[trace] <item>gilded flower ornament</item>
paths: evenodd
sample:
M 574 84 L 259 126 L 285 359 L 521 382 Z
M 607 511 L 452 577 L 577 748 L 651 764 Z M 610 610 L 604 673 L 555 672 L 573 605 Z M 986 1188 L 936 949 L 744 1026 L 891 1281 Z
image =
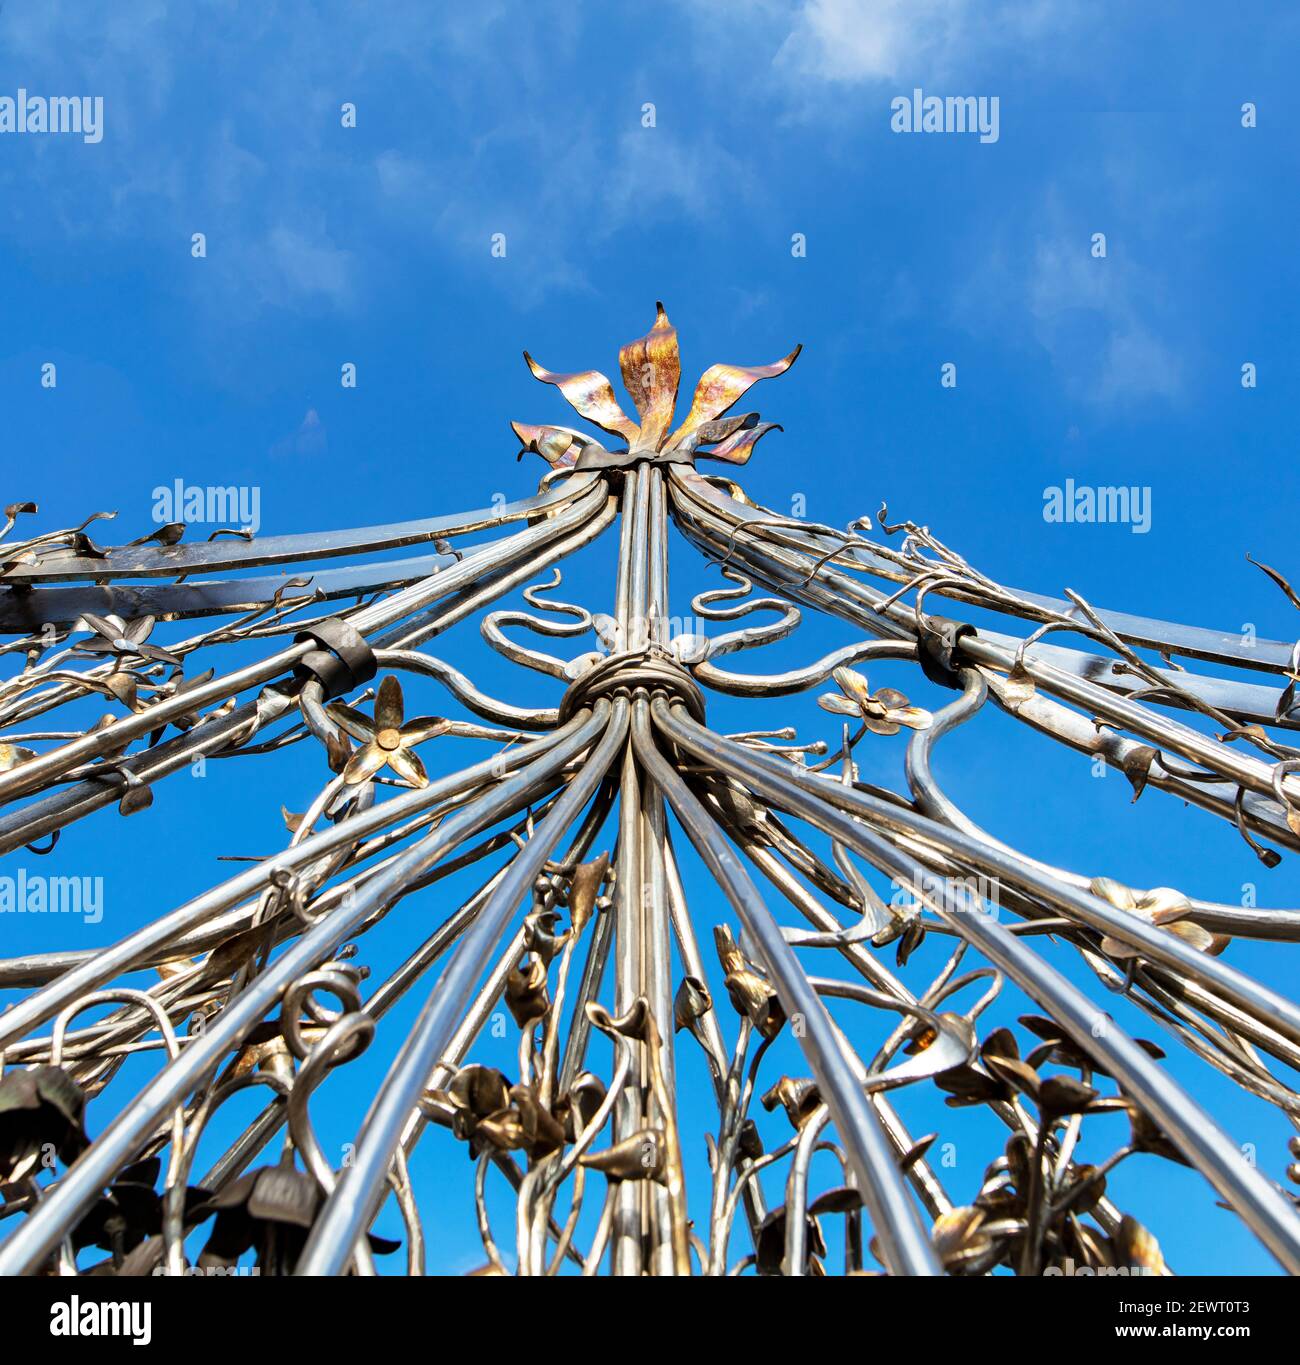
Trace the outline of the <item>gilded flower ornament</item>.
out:
M 343 703 L 331 703 L 327 712 L 338 726 L 363 745 L 350 758 L 343 772 L 344 782 L 352 786 L 367 780 L 386 766 L 414 788 L 428 786 L 428 775 L 413 746 L 447 732 L 452 726 L 448 720 L 438 717 L 422 717 L 404 722 L 404 704 L 401 686 L 395 677 L 389 675 L 383 679 L 377 695 L 372 718 Z
M 871 732 L 881 735 L 895 735 L 904 726 L 918 731 L 931 726 L 932 718 L 929 712 L 910 705 L 907 697 L 896 689 L 882 688 L 872 694 L 865 676 L 844 665 L 833 670 L 832 677 L 840 689 L 839 693 L 827 693 L 818 697 L 818 705 L 829 712 L 859 717 Z
M 1196 950 L 1215 956 L 1221 954 L 1231 941 L 1227 936 L 1212 933 L 1188 918 L 1193 908 L 1189 899 L 1175 889 L 1160 886 L 1147 891 L 1135 890 L 1110 878 L 1101 877 L 1092 879 L 1090 890 L 1113 906 L 1180 938 Z M 1101 947 L 1114 958 L 1129 958 L 1139 956 L 1140 950 L 1116 938 L 1104 936 Z
M 626 442 L 626 448 L 612 450 L 572 427 L 511 423 L 525 451 L 541 454 L 555 469 L 618 468 L 642 459 L 691 464 L 698 455 L 739 465 L 747 462 L 758 440 L 779 425 L 760 421 L 756 412 L 723 416 L 757 381 L 783 374 L 800 354 L 800 345 L 775 363 L 750 367 L 715 363 L 699 378 L 685 422 L 672 430 L 681 372 L 677 334 L 660 302 L 655 322 L 647 335 L 619 349 L 620 374 L 639 418 L 635 422 L 624 413 L 609 379 L 597 369 L 565 374 L 546 370 L 525 351 L 524 358 L 537 380 L 556 386 L 574 409 L 589 422 Z

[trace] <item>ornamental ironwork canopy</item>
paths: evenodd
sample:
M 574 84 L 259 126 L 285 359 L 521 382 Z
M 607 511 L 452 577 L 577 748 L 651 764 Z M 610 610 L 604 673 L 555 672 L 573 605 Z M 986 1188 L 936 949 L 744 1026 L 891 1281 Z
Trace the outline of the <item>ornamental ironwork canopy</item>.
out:
M 1300 848 L 1300 749 L 1293 747 L 1298 649 L 1019 591 L 996 582 L 919 524 L 861 517 L 841 530 L 756 507 L 733 477 L 775 424 L 733 407 L 796 360 L 706 369 L 678 426 L 678 337 L 661 305 L 652 329 L 618 356 L 635 421 L 602 373 L 530 370 L 605 435 L 515 423 L 521 444 L 548 464 L 536 495 L 489 509 L 351 530 L 186 542 L 179 522 L 123 547 L 101 548 L 82 526 L 23 537 L 32 503 L 10 505 L 0 541 L 0 622 L 13 668 L 0 687 L 0 853 L 48 852 L 62 831 L 108 806 L 127 818 L 148 807 L 163 780 L 200 760 L 261 759 L 298 744 L 318 754 L 321 786 L 305 812 L 285 812 L 286 844 L 102 949 L 65 949 L 0 959 L 0 990 L 19 993 L 0 1021 L 0 1273 L 152 1273 L 257 1263 L 262 1273 L 374 1274 L 378 1263 L 422 1274 L 432 1237 L 412 1171 L 430 1147 L 468 1150 L 484 1274 L 613 1274 L 1040 1273 L 1066 1263 L 1166 1271 L 1156 1237 L 1107 1195 L 1107 1177 L 1121 1162 L 1169 1160 L 1191 1166 L 1289 1272 L 1300 1269 L 1296 1202 L 1174 1078 L 1156 1042 L 1130 1036 L 1110 1015 L 1117 999 L 1147 1015 L 1158 1035 L 1296 1122 L 1300 1007 L 1233 966 L 1232 940 L 1298 940 L 1300 911 L 1222 905 L 1170 888 L 1139 889 L 1030 858 L 964 813 L 935 774 L 938 742 L 994 707 L 1053 741 L 1231 825 L 1264 864 Z M 901 1114 L 914 1086 L 990 1112 L 1002 1134 L 958 1191 Z M 345 1160 L 332 1161 L 316 1129 L 320 1086 L 342 1087 L 408 992 L 421 1002 L 377 1083 Z M 499 698 L 429 649 L 453 624 L 480 614 L 483 641 L 520 670 L 564 684 L 558 707 Z M 367 937 L 407 898 L 474 867 L 481 880 L 432 930 L 413 930 L 401 965 L 372 982 Z M 782 725 L 725 735 L 710 725 L 718 696 L 766 700 L 819 689 L 827 728 L 811 740 Z M 830 613 L 861 638 L 788 672 L 739 671 L 728 658 L 794 635 L 807 612 Z M 669 523 L 721 573 L 721 584 L 693 597 L 691 618 L 718 632 L 669 630 Z M 559 602 L 560 561 L 606 534 L 617 546 L 612 603 Z M 679 1061 L 688 1047 L 704 1057 L 717 1110 L 706 1131 L 685 1120 Z M 200 1138 L 232 1098 L 248 1091 L 261 1103 L 210 1166 L 195 1164 Z M 886 787 L 862 776 L 859 747 L 902 734 L 907 740 L 900 779 Z M 510 1017 L 519 1047 L 512 1075 L 474 1058 L 489 1022 Z M 937 709 L 866 679 L 881 660 L 911 665 Z M 1103 1162 L 1078 1159 L 1084 1129 L 1127 1133 Z M 55 712 L 98 699 L 102 721 L 60 729 Z M 993 1023 L 1006 986 L 1031 999 L 1037 1012 Z M 400 1249 L 371 1230 L 390 1198 L 404 1226 Z M 446 736 L 480 743 L 478 762 L 445 764 Z M 154 1065 L 144 1086 L 124 1086 L 123 1063 L 144 1053 Z M 512 1228 L 492 1216 L 505 1190 L 516 1212 Z M 416 693 L 454 715 L 414 715 Z M 773 1074 L 777 1055 L 801 1058 L 793 1074 Z M 496 605 L 520 588 L 528 609 Z

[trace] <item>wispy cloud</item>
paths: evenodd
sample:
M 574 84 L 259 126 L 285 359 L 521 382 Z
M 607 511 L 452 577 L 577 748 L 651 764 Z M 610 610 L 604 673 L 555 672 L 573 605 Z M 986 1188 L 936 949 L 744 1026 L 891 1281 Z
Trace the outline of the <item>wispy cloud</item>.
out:
M 707 133 L 698 132 L 688 139 L 662 128 L 628 128 L 614 143 L 606 183 L 602 188 L 601 201 L 606 228 L 611 231 L 636 218 L 682 217 L 696 222 L 716 214 L 724 198 L 730 210 L 740 208 L 755 189 L 749 168 Z
M 667 220 L 707 226 L 725 202 L 732 211 L 750 202 L 755 188 L 750 168 L 707 132 L 683 133 L 661 127 L 644 127 L 630 115 L 615 129 L 591 119 L 580 120 L 560 142 L 550 128 L 522 121 L 494 132 L 491 157 L 479 146 L 418 155 L 391 147 L 379 153 L 374 164 L 379 209 L 398 232 L 427 233 L 431 221 L 440 237 L 477 265 L 488 263 L 493 234 L 503 234 L 506 260 L 527 256 L 527 272 L 485 270 L 485 281 L 499 273 L 517 303 L 530 307 L 556 292 L 589 292 L 593 287 L 585 263 L 592 247 L 608 244 L 624 230 Z
M 794 106 L 826 108 L 853 88 L 918 80 L 939 81 L 973 73 L 996 56 L 1015 50 L 1023 61 L 1039 62 L 1053 50 L 1041 40 L 1062 35 L 1086 14 L 1076 0 L 798 0 L 793 5 L 776 0 L 716 0 L 710 7 L 686 6 L 704 37 L 696 51 L 702 62 L 712 62 L 724 34 L 729 46 L 742 43 L 751 62 L 765 49 L 766 63 L 778 79 L 781 98 Z
M 1025 301 L 1039 341 L 1059 363 L 1066 360 L 1079 385 L 1098 401 L 1176 396 L 1182 384 L 1182 364 L 1176 351 L 1153 330 L 1159 325 L 1155 277 L 1124 260 L 1095 258 L 1091 253 L 1089 236 L 1077 234 L 1038 241 L 1025 290 Z
M 329 4 L 318 22 L 299 22 L 292 7 L 249 10 L 221 0 L 180 7 L 144 0 L 130 11 L 48 1 L 0 10 L 0 37 L 36 87 L 44 80 L 105 96 L 105 139 L 70 166 L 31 143 L 0 167 L 0 190 L 29 220 L 20 228 L 11 214 L 0 228 L 19 247 L 51 218 L 70 236 L 114 237 L 156 255 L 175 295 L 188 300 L 210 329 L 248 324 L 270 310 L 354 313 L 400 286 L 391 269 L 393 243 L 410 265 L 457 263 L 526 308 L 558 295 L 591 292 L 591 254 L 652 222 L 677 221 L 706 231 L 724 194 L 732 206 L 745 203 L 752 184 L 744 160 L 699 126 L 642 127 L 639 101 L 629 94 L 623 107 L 582 97 L 573 84 L 589 13 L 575 3 L 532 11 L 494 0 L 462 8 L 397 0 L 369 9 Z M 189 252 L 192 233 L 204 233 L 208 252 L 199 266 Z M 341 127 L 342 102 L 357 105 L 357 128 Z M 504 234 L 508 264 L 498 269 L 492 235 Z
M 953 294 L 953 319 L 977 336 L 1028 337 L 1048 354 L 1068 393 L 1098 405 L 1122 405 L 1139 401 L 1172 400 L 1183 391 L 1186 377 L 1186 347 L 1170 340 L 1177 326 L 1159 264 L 1134 257 L 1132 243 L 1109 244 L 1107 257 L 1094 256 L 1091 236 L 1066 214 L 1054 192 L 1029 210 L 1027 226 L 1020 215 L 989 248 L 988 255 Z
M 66 150 L 29 139 L 0 164 L 0 194 L 17 207 L 0 227 L 18 249 L 52 224 L 71 237 L 121 238 L 157 254 L 162 270 L 173 270 L 172 289 L 219 324 L 247 322 L 268 309 L 347 310 L 360 306 L 385 277 L 385 210 L 395 204 L 420 225 L 423 251 L 486 254 L 485 224 L 498 231 L 549 198 L 558 210 L 562 185 L 552 186 L 540 145 L 532 147 L 535 187 L 518 184 L 521 159 L 480 157 L 492 139 L 539 138 L 531 107 L 549 95 L 554 65 L 577 43 L 578 5 L 546 17 L 492 0 L 470 7 L 438 7 L 402 0 L 363 10 L 351 5 L 328 5 L 314 22 L 301 22 L 294 7 L 256 9 L 216 0 L 181 7 L 143 0 L 127 9 L 44 0 L 39 4 L 7 4 L 0 12 L 0 41 L 28 88 L 104 96 L 105 138 L 71 163 Z M 419 118 L 440 124 L 438 137 L 395 119 L 393 92 L 414 84 L 422 91 Z M 556 240 L 553 267 L 536 272 L 533 285 L 583 286 Z M 208 239 L 203 265 L 191 265 L 190 239 L 198 231 Z M 358 131 L 341 127 L 341 104 L 358 104 Z M 405 150 L 375 152 L 393 140 Z
M 806 0 L 798 6 L 791 29 L 776 57 L 775 66 L 793 75 L 837 83 L 910 80 L 925 74 L 932 79 L 948 76 L 956 66 L 967 66 L 1006 46 L 1027 47 L 1049 30 L 1063 27 L 1074 18 L 1075 6 L 1067 0 L 1030 0 L 1026 3 L 998 3 L 994 0 Z
M 307 411 L 297 429 L 276 442 L 271 448 L 270 453 L 275 458 L 317 457 L 325 453 L 327 446 L 326 430 L 316 409 L 312 408 Z

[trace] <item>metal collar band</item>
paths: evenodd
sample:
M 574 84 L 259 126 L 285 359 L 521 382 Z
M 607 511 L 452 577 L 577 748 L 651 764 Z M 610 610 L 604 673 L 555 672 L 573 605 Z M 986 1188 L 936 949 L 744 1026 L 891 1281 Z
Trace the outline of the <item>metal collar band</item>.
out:
M 696 720 L 702 723 L 706 714 L 703 693 L 684 669 L 668 656 L 649 650 L 615 653 L 597 664 L 569 687 L 561 701 L 559 711 L 561 722 L 567 721 L 580 707 L 587 706 L 600 697 L 611 698 L 616 695 L 634 695 L 637 690 L 666 694 L 670 700 L 680 700 Z

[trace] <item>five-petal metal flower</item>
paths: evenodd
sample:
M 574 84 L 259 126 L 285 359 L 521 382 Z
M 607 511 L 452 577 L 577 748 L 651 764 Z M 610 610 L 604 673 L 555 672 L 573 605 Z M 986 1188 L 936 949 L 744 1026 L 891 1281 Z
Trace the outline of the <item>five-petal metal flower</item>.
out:
M 927 729 L 932 723 L 931 713 L 910 705 L 906 696 L 895 689 L 883 688 L 871 694 L 866 677 L 849 667 L 843 665 L 833 670 L 832 676 L 841 690 L 840 694 L 829 693 L 818 696 L 818 705 L 827 711 L 859 717 L 871 732 L 881 735 L 895 735 L 903 725 L 916 730 Z
M 346 784 L 359 784 L 372 776 L 386 765 L 401 778 L 415 787 L 425 787 L 429 780 L 422 762 L 413 750 L 415 745 L 448 731 L 452 722 L 440 717 L 420 717 L 404 723 L 404 704 L 400 683 L 391 674 L 383 679 L 376 698 L 373 719 L 342 703 L 331 703 L 327 712 L 343 730 L 363 744 L 349 760 L 343 773 Z
M 117 615 L 100 616 L 90 613 L 83 613 L 82 622 L 96 633 L 89 639 L 72 646 L 77 653 L 126 657 L 138 657 L 179 666 L 182 661 L 178 656 L 164 649 L 144 643 L 155 626 L 155 617 L 148 615 L 128 621 Z
M 627 442 L 627 450 L 611 451 L 582 433 L 568 427 L 511 423 L 525 450 L 539 453 L 555 468 L 617 467 L 639 459 L 658 457 L 670 462 L 691 463 L 697 454 L 739 465 L 747 462 L 758 440 L 778 424 L 759 421 L 756 412 L 722 417 L 757 381 L 784 373 L 798 356 L 801 346 L 772 364 L 749 367 L 715 364 L 699 379 L 686 420 L 670 434 L 681 372 L 677 333 L 659 302 L 655 323 L 647 335 L 620 348 L 619 359 L 623 382 L 634 403 L 639 421 L 634 423 L 621 409 L 609 379 L 597 370 L 569 373 L 550 372 L 524 353 L 529 369 L 539 381 L 557 386 L 570 405 L 586 420 Z
M 1223 952 L 1231 940 L 1226 936 L 1212 933 L 1200 925 L 1186 918 L 1192 911 L 1191 903 L 1186 896 L 1172 888 L 1159 887 L 1146 891 L 1137 891 L 1110 878 L 1093 878 L 1089 890 L 1117 908 L 1177 936 L 1197 950 L 1215 956 Z M 1102 949 L 1113 957 L 1124 958 L 1139 956 L 1141 950 L 1109 935 L 1102 939 Z

